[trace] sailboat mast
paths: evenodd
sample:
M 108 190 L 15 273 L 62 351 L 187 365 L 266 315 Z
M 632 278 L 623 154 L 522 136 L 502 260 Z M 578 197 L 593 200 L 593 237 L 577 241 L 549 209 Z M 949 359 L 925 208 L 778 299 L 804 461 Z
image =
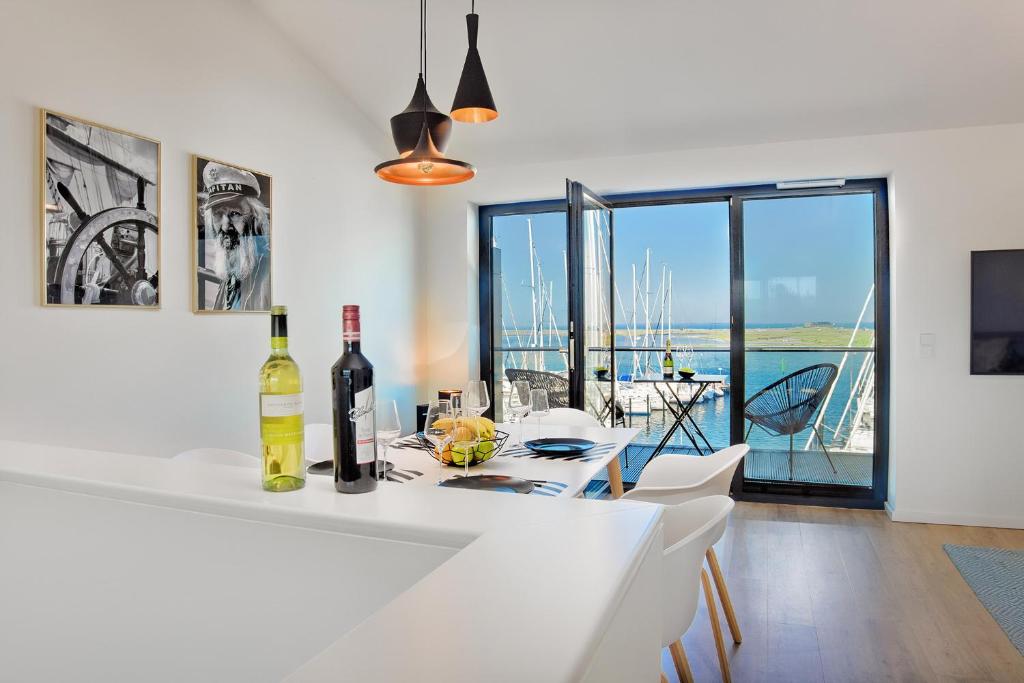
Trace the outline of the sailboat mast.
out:
M 637 304 L 637 290 L 636 263 L 631 263 L 632 277 L 632 290 L 631 295 L 632 299 L 631 308 L 630 335 L 631 345 L 636 347 L 638 343 L 636 326 L 637 320 L 636 310 Z M 639 357 L 638 352 L 634 350 L 632 361 L 632 374 L 637 374 L 639 367 Z
M 671 340 L 672 330 L 672 270 L 669 268 L 668 273 L 667 309 L 667 326 L 669 337 Z
M 645 286 L 645 303 L 644 307 L 645 321 L 644 348 L 648 347 L 651 341 L 650 334 L 650 297 L 651 293 L 650 288 L 650 248 L 645 249 L 645 261 L 644 272 Z M 650 362 L 650 353 L 647 352 L 645 362 L 645 372 L 650 371 L 651 367 Z
M 531 325 L 530 346 L 537 346 L 537 303 L 536 286 L 535 263 L 535 249 L 532 226 L 532 220 L 528 218 L 528 245 L 530 265 L 531 316 Z

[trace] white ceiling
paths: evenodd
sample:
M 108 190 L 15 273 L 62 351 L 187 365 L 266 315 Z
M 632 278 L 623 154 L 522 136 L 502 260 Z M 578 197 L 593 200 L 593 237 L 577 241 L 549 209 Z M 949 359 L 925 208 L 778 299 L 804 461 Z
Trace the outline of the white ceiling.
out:
M 481 163 L 541 161 L 643 153 L 653 151 L 1024 121 L 1024 2 L 1014 0 L 664 0 L 479 0 L 481 55 L 501 117 L 486 125 L 456 124 L 448 155 Z M 411 0 L 253 0 L 312 60 L 325 70 L 385 134 L 390 116 L 404 108 L 412 94 L 418 67 L 418 3 Z M 466 49 L 465 16 L 470 0 L 435 0 L 429 3 L 429 93 L 440 110 L 449 110 Z

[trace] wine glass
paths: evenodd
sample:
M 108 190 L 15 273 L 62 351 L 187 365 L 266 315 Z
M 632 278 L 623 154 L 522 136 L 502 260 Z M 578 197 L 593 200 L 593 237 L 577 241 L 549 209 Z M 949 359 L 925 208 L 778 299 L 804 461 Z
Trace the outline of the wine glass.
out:
M 464 476 L 468 477 L 471 461 L 475 458 L 480 441 L 480 432 L 478 420 L 472 419 L 462 419 L 473 415 L 468 408 L 462 407 L 462 401 L 453 402 L 452 416 L 455 424 L 451 437 L 452 461 L 458 465 L 461 458 L 464 469 Z
M 431 399 L 428 404 L 423 433 L 425 439 L 434 447 L 440 468 L 440 477 L 444 479 L 444 466 L 443 455 L 445 450 L 450 444 L 450 434 L 454 429 L 445 429 L 444 420 L 453 420 L 451 401 L 447 399 Z
M 488 410 L 490 406 L 490 402 L 487 384 L 485 381 L 477 380 L 470 380 L 462 396 L 463 405 L 468 414 L 479 416 Z
M 521 380 L 513 382 L 508 399 L 509 423 L 520 423 L 530 412 L 530 386 L 528 381 Z M 519 433 L 519 439 L 514 443 L 521 443 L 522 429 L 520 426 Z
M 549 401 L 546 389 L 538 388 L 540 389 L 531 389 L 530 394 L 531 416 L 537 417 L 536 423 L 538 426 L 537 433 L 539 438 L 540 432 L 540 423 L 541 419 L 549 414 Z
M 377 404 L 376 436 L 381 459 L 377 462 L 377 470 L 378 480 L 382 480 L 386 477 L 388 464 L 387 459 L 387 450 L 390 444 L 401 436 L 401 425 L 396 401 L 392 400 Z

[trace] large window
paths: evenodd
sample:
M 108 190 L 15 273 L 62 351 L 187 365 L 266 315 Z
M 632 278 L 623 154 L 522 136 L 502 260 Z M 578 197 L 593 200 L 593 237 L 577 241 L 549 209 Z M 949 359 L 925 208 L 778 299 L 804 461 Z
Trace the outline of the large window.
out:
M 740 498 L 769 499 L 796 494 L 816 502 L 878 507 L 884 499 L 887 474 L 888 254 L 885 180 L 870 180 L 793 190 L 764 186 L 609 196 L 607 222 L 591 239 L 570 238 L 564 200 L 481 207 L 481 368 L 493 382 L 497 419 L 509 378 L 530 370 L 532 379 L 546 383 L 606 423 L 638 428 L 625 473 L 627 485 L 655 453 L 699 454 L 745 440 L 752 448 L 733 489 Z M 676 369 L 687 365 L 701 374 L 725 377 L 691 405 L 689 433 L 672 426 L 691 389 L 680 385 L 673 396 L 649 381 L 662 375 L 662 360 L 670 349 Z M 573 315 L 587 334 L 586 361 L 579 364 L 582 393 L 570 393 Z M 597 370 L 612 366 L 615 376 L 597 381 Z M 580 304 L 571 305 L 574 291 L 583 292 Z

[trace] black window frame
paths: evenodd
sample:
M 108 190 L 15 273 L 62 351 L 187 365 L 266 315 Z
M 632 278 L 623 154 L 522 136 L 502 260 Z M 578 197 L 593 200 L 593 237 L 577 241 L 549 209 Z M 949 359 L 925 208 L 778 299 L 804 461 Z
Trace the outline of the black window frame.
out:
M 775 184 L 744 185 L 707 188 L 625 193 L 602 193 L 612 209 L 634 207 L 721 201 L 729 204 L 730 260 L 730 368 L 732 392 L 745 396 L 745 352 L 743 229 L 743 200 L 859 194 L 872 194 L 874 207 L 875 281 L 875 390 L 876 394 L 875 441 L 871 489 L 857 489 L 842 485 L 772 482 L 746 482 L 739 468 L 733 483 L 733 495 L 738 500 L 779 503 L 793 503 L 852 508 L 883 509 L 888 493 L 890 386 L 890 276 L 888 204 L 888 180 L 881 178 L 846 179 L 842 186 L 779 189 Z M 494 217 L 556 212 L 566 213 L 568 209 L 566 198 L 545 200 L 481 205 L 478 210 L 479 250 L 478 274 L 479 290 L 480 377 L 492 382 L 494 369 L 491 249 Z M 732 443 L 743 442 L 742 402 L 731 402 L 730 438 Z

